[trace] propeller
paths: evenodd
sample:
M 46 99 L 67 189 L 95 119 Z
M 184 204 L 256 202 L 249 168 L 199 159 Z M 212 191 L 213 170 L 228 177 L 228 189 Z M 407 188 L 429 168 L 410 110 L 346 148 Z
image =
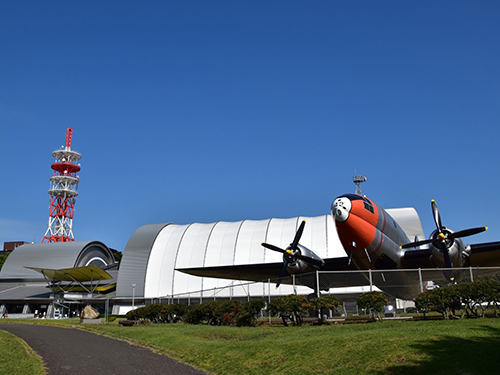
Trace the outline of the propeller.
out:
M 449 252 L 449 248 L 453 245 L 455 239 L 471 236 L 485 231 L 489 228 L 485 227 L 480 227 L 467 229 L 455 232 L 451 232 L 444 226 L 442 224 L 441 218 L 438 207 L 435 200 L 431 200 L 431 205 L 434 221 L 436 226 L 436 230 L 432 236 L 428 239 L 405 244 L 400 247 L 402 249 L 417 247 L 431 243 L 443 253 L 445 265 L 445 268 L 453 268 L 453 266 Z M 454 277 L 449 277 L 452 282 Z
M 285 249 L 281 249 L 281 248 L 271 244 L 264 243 L 260 244 L 267 249 L 281 253 L 284 255 L 284 265 L 280 273 L 276 288 L 278 288 L 281 283 L 286 271 L 288 264 L 295 262 L 297 259 L 316 266 L 321 266 L 325 263 L 320 259 L 301 254 L 301 251 L 299 247 L 299 242 L 304 230 L 305 225 L 306 221 L 303 220 L 298 229 L 291 244 Z

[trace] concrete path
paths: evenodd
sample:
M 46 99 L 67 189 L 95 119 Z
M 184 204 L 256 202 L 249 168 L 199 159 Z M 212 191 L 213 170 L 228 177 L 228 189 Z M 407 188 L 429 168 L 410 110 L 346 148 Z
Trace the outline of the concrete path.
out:
M 90 374 L 117 375 L 165 374 L 186 375 L 201 375 L 206 373 L 190 366 L 179 362 L 167 356 L 154 353 L 150 350 L 121 341 L 81 330 L 68 328 L 37 325 L 9 324 L 0 324 L 0 330 L 8 331 L 21 338 L 39 355 L 43 358 L 49 375 L 86 375 Z

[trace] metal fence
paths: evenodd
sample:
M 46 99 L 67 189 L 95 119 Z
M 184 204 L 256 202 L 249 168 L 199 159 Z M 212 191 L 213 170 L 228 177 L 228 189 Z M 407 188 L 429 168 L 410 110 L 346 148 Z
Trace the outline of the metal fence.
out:
M 280 296 L 292 294 L 314 296 L 319 295 L 332 295 L 340 299 L 343 303 L 340 312 L 344 315 L 358 314 L 359 310 L 355 302 L 357 297 L 364 293 L 375 290 L 384 292 L 389 298 L 389 303 L 393 305 L 400 311 L 405 311 L 414 307 L 413 300 L 421 292 L 439 286 L 451 284 L 449 277 L 453 276 L 453 283 L 460 282 L 465 282 L 488 278 L 496 278 L 500 280 L 500 267 L 470 267 L 453 269 L 452 274 L 446 274 L 443 269 L 368 270 L 327 272 L 321 271 L 283 278 L 280 287 L 276 290 L 277 279 L 271 279 L 260 282 L 251 282 L 233 281 L 224 287 L 206 289 L 146 300 L 145 304 L 158 303 L 172 304 L 177 303 L 185 303 L 189 305 L 196 305 L 207 301 L 228 300 L 238 300 L 243 302 L 258 298 L 268 302 Z

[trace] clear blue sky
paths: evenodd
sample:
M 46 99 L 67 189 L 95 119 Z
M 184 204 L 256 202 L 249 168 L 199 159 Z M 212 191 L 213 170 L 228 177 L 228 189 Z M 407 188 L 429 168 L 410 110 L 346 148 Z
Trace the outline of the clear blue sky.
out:
M 123 1 L 4 1 L 0 3 L 0 151 L 1 163 L 0 204 L 0 242 L 18 240 L 40 242 L 47 227 L 51 152 L 64 144 L 66 127 L 73 127 L 73 148 L 82 154 L 79 193 L 75 206 L 74 233 L 77 240 L 100 240 L 121 251 L 134 231 L 143 224 L 169 222 L 178 223 L 228 221 L 328 214 L 334 197 L 354 190 L 352 179 L 354 172 L 368 176 L 362 191 L 385 208 L 414 206 L 420 214 L 427 236 L 433 228 L 429 199 L 437 199 L 445 225 L 455 229 L 485 225 L 491 230 L 474 238 L 470 242 L 500 241 L 499 159 L 500 91 L 500 2 L 494 1 Z

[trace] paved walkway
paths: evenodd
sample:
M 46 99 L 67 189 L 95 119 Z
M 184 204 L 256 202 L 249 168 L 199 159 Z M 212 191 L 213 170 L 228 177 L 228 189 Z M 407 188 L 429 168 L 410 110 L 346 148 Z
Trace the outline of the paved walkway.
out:
M 0 324 L 0 330 L 8 331 L 21 338 L 39 355 L 43 358 L 49 375 L 86 375 L 90 374 L 117 375 L 167 374 L 184 375 L 201 375 L 206 373 L 179 362 L 165 355 L 157 354 L 148 349 L 92 333 L 76 329 L 50 326 L 14 324 Z

